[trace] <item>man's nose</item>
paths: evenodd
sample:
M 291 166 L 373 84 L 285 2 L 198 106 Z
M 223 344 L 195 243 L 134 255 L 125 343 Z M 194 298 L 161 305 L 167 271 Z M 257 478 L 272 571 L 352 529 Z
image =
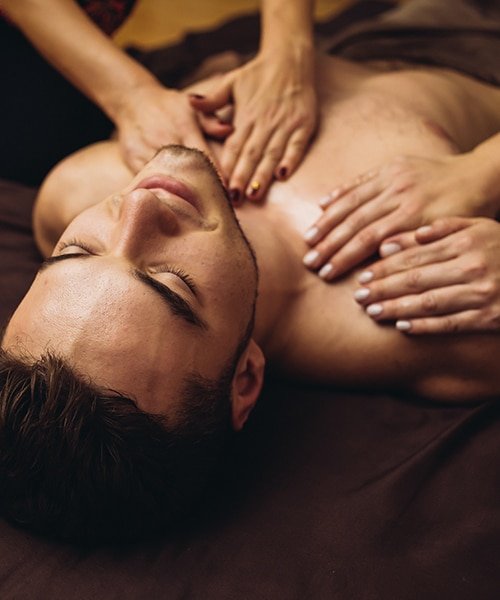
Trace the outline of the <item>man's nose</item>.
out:
M 175 234 L 179 226 L 175 213 L 159 198 L 152 191 L 145 189 L 137 189 L 122 196 L 120 200 L 118 224 L 115 233 L 115 247 L 118 252 L 128 258 L 134 258 L 161 238 Z

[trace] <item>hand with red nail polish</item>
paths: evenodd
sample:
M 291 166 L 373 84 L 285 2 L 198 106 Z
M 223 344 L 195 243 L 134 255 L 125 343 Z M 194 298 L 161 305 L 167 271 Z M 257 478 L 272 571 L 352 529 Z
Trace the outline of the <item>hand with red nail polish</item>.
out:
M 190 97 L 191 105 L 203 115 L 210 115 L 230 104 L 234 106 L 233 131 L 225 138 L 220 164 L 222 173 L 228 182 L 228 188 L 240 190 L 242 196 L 257 202 L 264 198 L 273 179 L 286 180 L 298 166 L 304 156 L 317 124 L 317 102 L 314 81 L 314 49 L 312 33 L 312 1 L 300 0 L 292 3 L 287 0 L 264 0 L 262 7 L 262 36 L 260 50 L 256 57 L 246 64 L 229 72 L 202 98 Z

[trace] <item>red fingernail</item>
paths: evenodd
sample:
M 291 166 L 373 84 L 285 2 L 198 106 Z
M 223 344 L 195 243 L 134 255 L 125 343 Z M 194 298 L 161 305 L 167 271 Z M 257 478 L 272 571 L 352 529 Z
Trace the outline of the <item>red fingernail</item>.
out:
M 278 178 L 280 179 L 284 179 L 287 177 L 288 171 L 286 167 L 281 167 L 278 172 Z
M 195 99 L 197 99 L 201 100 L 205 99 L 205 96 L 203 95 L 192 93 L 190 93 L 189 96 Z
M 231 202 L 236 203 L 240 200 L 240 192 L 237 188 L 233 188 L 229 190 L 229 195 Z

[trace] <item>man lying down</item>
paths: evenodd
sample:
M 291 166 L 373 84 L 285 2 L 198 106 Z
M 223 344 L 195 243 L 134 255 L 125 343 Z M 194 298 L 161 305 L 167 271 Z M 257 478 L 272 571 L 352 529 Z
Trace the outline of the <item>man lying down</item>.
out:
M 263 383 L 265 359 L 281 375 L 319 384 L 374 390 L 385 389 L 442 401 L 477 401 L 499 393 L 498 361 L 500 336 L 492 334 L 415 337 L 399 332 L 392 323 L 375 323 L 352 298 L 365 263 L 330 285 L 303 267 L 304 233 L 321 213 L 316 201 L 331 189 L 332 183 L 346 180 L 404 153 L 437 158 L 471 149 L 500 128 L 500 90 L 443 68 L 412 68 L 382 71 L 332 57 L 321 57 L 316 65 L 322 118 L 320 130 L 301 168 L 287 181 L 274 184 L 264 204 L 246 203 L 234 212 L 216 172 L 203 153 L 176 145 L 163 148 L 132 180 L 113 141 L 87 148 L 59 165 L 48 178 L 39 196 L 34 219 L 36 239 L 47 259 L 7 327 L 1 347 L 1 446 L 0 466 L 3 512 L 13 521 L 33 529 L 72 540 L 105 540 L 141 537 L 175 521 L 200 490 L 229 430 L 241 430 L 258 398 Z

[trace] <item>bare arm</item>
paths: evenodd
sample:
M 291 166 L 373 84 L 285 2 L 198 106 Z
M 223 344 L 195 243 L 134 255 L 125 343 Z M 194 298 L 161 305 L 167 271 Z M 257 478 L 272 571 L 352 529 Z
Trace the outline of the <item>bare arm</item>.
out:
M 108 141 L 89 146 L 73 154 L 61 162 L 49 173 L 40 190 L 35 203 L 33 214 L 33 226 L 35 241 L 43 256 L 50 256 L 62 233 L 73 219 L 86 209 L 121 189 L 129 183 L 133 175 L 124 162 L 117 141 Z
M 71 0 L 3 0 L 2 6 L 13 21 L 46 59 L 78 88 L 102 108 L 111 119 L 115 121 L 123 101 L 123 94 L 142 85 L 153 85 L 156 81 L 149 72 L 119 49 L 91 20 L 79 6 Z
M 157 148 L 168 143 L 182 143 L 208 151 L 207 147 L 186 96 L 175 90 L 164 88 L 153 75 L 126 54 L 104 35 L 74 0 L 2 0 L 2 7 L 11 19 L 45 58 L 70 81 L 100 107 L 117 126 L 122 153 L 128 165 L 136 172 L 152 156 Z

